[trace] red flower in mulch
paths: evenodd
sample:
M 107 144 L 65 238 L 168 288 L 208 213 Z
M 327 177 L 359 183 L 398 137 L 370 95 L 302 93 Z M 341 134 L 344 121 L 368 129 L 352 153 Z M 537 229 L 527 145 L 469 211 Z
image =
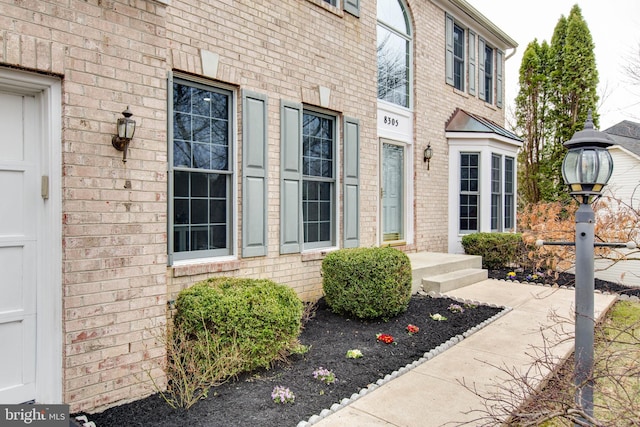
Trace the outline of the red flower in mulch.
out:
M 419 332 L 419 327 L 416 326 L 412 324 L 409 324 L 406 329 L 409 334 L 411 335 L 415 334 Z
M 383 342 L 387 344 L 391 344 L 394 343 L 394 339 L 391 335 L 378 333 L 376 336 L 377 340 Z

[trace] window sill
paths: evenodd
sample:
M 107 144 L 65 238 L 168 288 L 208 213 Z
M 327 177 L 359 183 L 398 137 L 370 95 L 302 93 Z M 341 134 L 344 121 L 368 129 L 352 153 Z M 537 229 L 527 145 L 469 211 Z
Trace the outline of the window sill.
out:
M 471 97 L 467 92 L 454 88 L 453 87 L 453 91 L 455 94 L 467 99 L 468 99 Z
M 379 246 L 384 247 L 389 247 L 406 246 L 407 244 L 407 242 L 403 240 L 400 240 L 396 241 L 392 241 L 384 242 Z
M 334 251 L 340 249 L 336 247 L 331 247 L 333 248 L 329 248 L 318 250 L 311 250 L 307 252 L 303 252 L 301 255 L 301 261 L 304 262 L 315 261 L 320 260 L 325 258 L 327 254 Z
M 179 265 L 170 266 L 172 273 L 172 278 L 214 273 L 239 270 L 241 266 L 241 261 L 234 259 L 223 259 L 225 260 L 207 261 L 203 261 Z
M 498 110 L 496 106 L 493 104 L 489 104 L 491 103 L 484 102 L 485 107 L 486 107 L 494 111 L 497 111 Z
M 331 5 L 323 0 L 306 0 L 334 14 L 337 16 L 341 17 L 345 16 L 342 10 L 336 7 Z

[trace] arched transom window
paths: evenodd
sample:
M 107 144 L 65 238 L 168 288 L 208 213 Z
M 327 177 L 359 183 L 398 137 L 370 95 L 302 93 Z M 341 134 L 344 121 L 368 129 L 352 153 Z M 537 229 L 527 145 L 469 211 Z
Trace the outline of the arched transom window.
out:
M 378 21 L 377 32 L 378 97 L 378 99 L 390 102 L 394 104 L 409 108 L 411 104 L 410 94 L 411 90 L 410 54 L 411 50 L 411 29 L 406 8 L 400 0 L 377 0 L 377 17 Z

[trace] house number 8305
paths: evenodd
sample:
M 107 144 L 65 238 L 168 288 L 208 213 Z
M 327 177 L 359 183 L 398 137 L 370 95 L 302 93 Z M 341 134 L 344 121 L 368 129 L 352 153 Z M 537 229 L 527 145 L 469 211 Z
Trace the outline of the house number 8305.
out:
M 384 116 L 384 124 L 390 125 L 396 127 L 400 126 L 399 125 L 399 120 L 388 116 Z

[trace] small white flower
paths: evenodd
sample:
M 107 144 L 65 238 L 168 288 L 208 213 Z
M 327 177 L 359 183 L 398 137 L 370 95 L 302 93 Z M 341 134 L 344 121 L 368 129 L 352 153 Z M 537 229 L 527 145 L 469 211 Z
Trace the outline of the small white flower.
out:
M 346 356 L 348 358 L 352 358 L 354 359 L 363 357 L 363 355 L 361 351 L 357 349 L 352 349 L 347 351 Z

